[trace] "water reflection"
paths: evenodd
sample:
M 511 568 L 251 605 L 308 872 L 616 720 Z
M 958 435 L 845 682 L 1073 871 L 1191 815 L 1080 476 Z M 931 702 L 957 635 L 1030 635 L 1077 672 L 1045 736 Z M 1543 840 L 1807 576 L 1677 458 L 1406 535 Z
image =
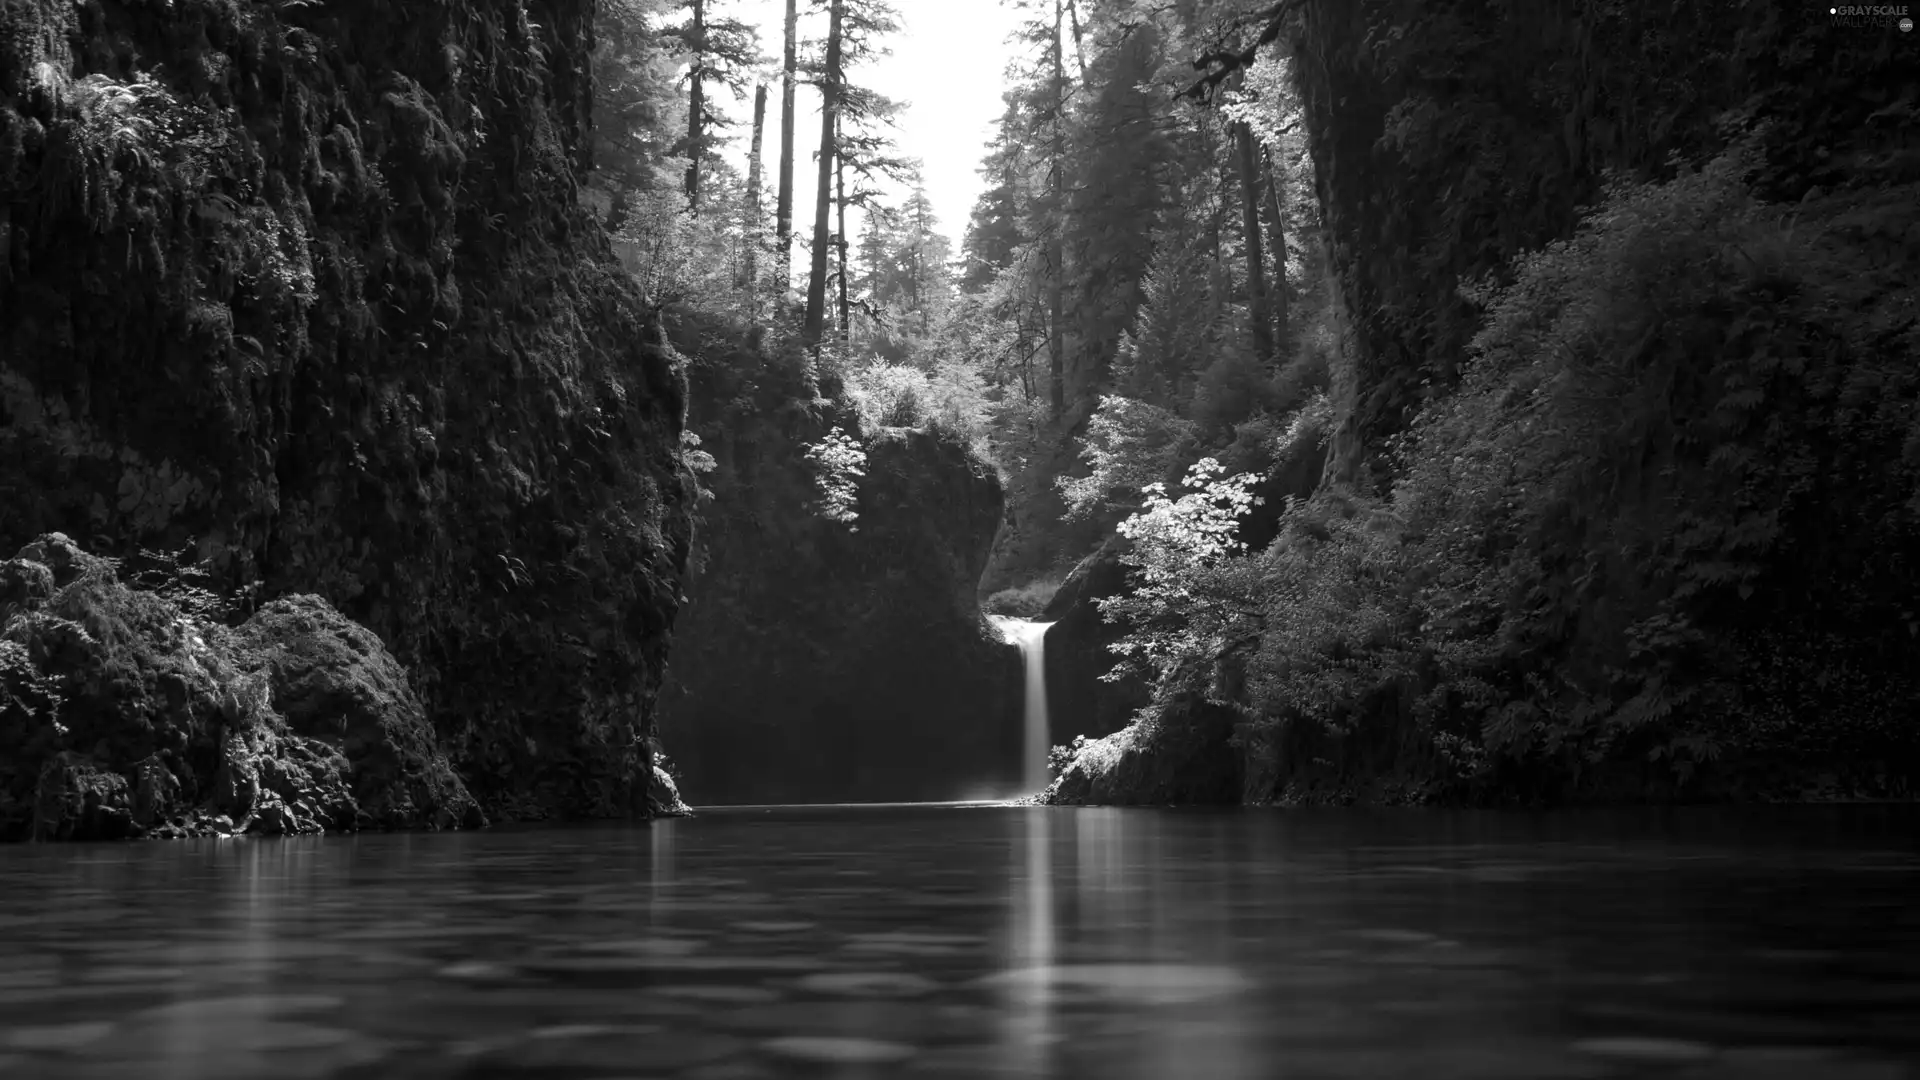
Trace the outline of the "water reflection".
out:
M 446 1078 L 667 1076 L 699 1080 L 788 1076 L 1204 1078 L 1330 1077 L 1509 1078 L 1897 1078 L 1920 1051 L 1920 918 L 1909 901 L 1920 878 L 1912 813 L 1551 817 L 1167 812 L 1013 807 L 747 809 L 626 828 L 0 850 L 0 1077 L 236 1077 Z
M 1000 984 L 1002 996 L 1000 1045 L 1004 1070 L 1015 1075 L 1046 1076 L 1049 1047 L 1059 1037 L 1054 1029 L 1052 971 L 1055 958 L 1054 887 L 1051 827 L 1055 815 L 1048 807 L 1032 806 L 1020 808 L 1012 823 L 1019 832 L 1010 846 L 1018 861 L 1011 876 L 1015 886 L 1008 890 L 1009 957 Z

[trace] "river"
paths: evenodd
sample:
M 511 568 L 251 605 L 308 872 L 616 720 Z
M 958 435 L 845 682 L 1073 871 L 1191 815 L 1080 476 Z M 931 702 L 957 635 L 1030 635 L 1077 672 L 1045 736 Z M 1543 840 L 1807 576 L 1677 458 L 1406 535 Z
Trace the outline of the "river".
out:
M 1920 819 L 1904 809 L 1590 812 L 1537 816 L 1409 811 L 1199 811 L 927 805 L 728 809 L 647 825 L 0 849 L 0 1077 L 180 1078 L 956 1077 L 1223 1078 L 1608 1078 L 1896 1080 L 1920 1053 Z

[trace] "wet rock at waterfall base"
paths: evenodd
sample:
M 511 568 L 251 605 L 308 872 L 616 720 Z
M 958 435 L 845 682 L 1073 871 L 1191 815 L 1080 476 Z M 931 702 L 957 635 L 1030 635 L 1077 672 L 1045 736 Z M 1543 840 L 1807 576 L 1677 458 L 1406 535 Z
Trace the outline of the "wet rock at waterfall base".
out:
M 28 545 L 7 563 L 9 580 L 50 583 L 8 603 L 0 630 L 0 839 L 78 840 L 243 832 L 278 834 L 369 828 L 446 828 L 482 826 L 485 818 L 440 749 L 406 674 L 375 635 L 311 595 L 271 601 L 237 628 L 211 620 L 157 592 L 131 587 L 119 578 L 115 563 L 86 554 L 62 534 L 49 534 Z
M 1233 803 L 1242 796 L 1242 762 L 1240 752 L 1229 743 L 1234 731 L 1234 714 L 1227 708 L 1207 700 L 1195 672 L 1185 672 L 1175 678 L 1180 687 L 1142 713 L 1141 717 L 1121 730 L 1103 738 L 1082 741 L 1042 801 L 1054 804 L 1146 805 Z

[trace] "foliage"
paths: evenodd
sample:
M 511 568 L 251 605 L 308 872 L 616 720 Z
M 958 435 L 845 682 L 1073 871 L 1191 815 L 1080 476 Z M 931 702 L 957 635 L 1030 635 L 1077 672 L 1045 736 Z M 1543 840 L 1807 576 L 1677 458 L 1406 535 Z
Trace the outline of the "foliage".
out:
M 0 214 L 0 319 L 8 339 L 0 351 L 0 540 L 66 530 L 106 552 L 178 551 L 194 537 L 221 592 L 259 581 L 264 596 L 319 593 L 377 632 L 409 670 L 478 796 L 526 812 L 624 813 L 622 792 L 646 777 L 637 767 L 686 553 L 691 489 L 679 455 L 682 377 L 580 198 L 590 143 L 592 9 L 443 5 L 367 8 L 348 26 L 309 7 L 176 0 L 135 18 L 83 6 L 0 7 Z
M 1570 752 L 1594 762 L 1625 740 L 1687 771 L 1739 738 L 1750 675 L 1762 669 L 1741 632 L 1763 613 L 1795 612 L 1804 631 L 1883 624 L 1913 603 L 1913 572 L 1890 558 L 1920 526 L 1910 506 L 1920 474 L 1899 452 L 1914 430 L 1907 412 L 1920 390 L 1911 362 L 1915 333 L 1887 335 L 1887 270 L 1845 242 L 1842 223 L 1891 209 L 1884 195 L 1804 207 L 1792 217 L 1755 199 L 1746 182 L 1761 162 L 1751 141 L 1663 184 L 1616 183 L 1577 235 L 1519 260 L 1511 287 L 1472 292 L 1489 310 L 1461 390 L 1416 424 L 1396 500 L 1421 538 L 1419 595 L 1444 678 L 1487 688 L 1472 709 L 1489 749 L 1513 755 Z M 1824 483 L 1831 477 L 1849 477 L 1844 495 Z M 1872 567 L 1871 585 L 1853 576 Z
M 861 431 L 874 432 L 886 427 L 918 428 L 944 434 L 977 451 L 983 444 L 989 420 L 989 409 L 977 375 L 964 363 L 943 362 L 931 372 L 909 364 L 889 364 L 877 358 L 848 371 L 845 377 L 846 395 L 854 409 Z
M 1028 618 L 1038 617 L 1061 586 L 1063 579 L 1058 576 L 1046 576 L 1021 585 L 997 591 L 982 601 L 982 609 L 991 613 Z
M 859 479 L 865 475 L 867 456 L 855 439 L 836 426 L 819 441 L 805 446 L 804 457 L 812 469 L 819 492 L 819 514 L 829 520 L 845 524 L 851 529 L 857 529 Z
M 1835 225 L 1892 207 L 1884 195 L 1786 216 L 1754 198 L 1745 181 L 1757 164 L 1750 150 L 1740 147 L 1666 183 L 1618 183 L 1576 236 L 1519 259 L 1511 286 L 1474 290 L 1489 314 L 1459 390 L 1430 407 L 1396 446 L 1403 477 L 1389 500 L 1331 489 L 1288 509 L 1278 541 L 1235 566 L 1240 576 L 1187 574 L 1189 593 L 1206 581 L 1238 581 L 1264 605 L 1242 695 L 1255 731 L 1305 723 L 1337 738 L 1411 694 L 1413 717 L 1457 778 L 1484 783 L 1501 764 L 1566 778 L 1621 755 L 1660 762 L 1683 778 L 1730 753 L 1894 744 L 1905 677 L 1861 629 L 1908 617 L 1916 590 L 1911 570 L 1881 554 L 1911 543 L 1916 469 L 1900 457 L 1920 383 L 1907 362 L 1914 339 L 1885 336 L 1888 276 L 1843 243 Z M 1825 640 L 1820 668 L 1784 656 L 1767 615 L 1792 611 L 1808 641 Z M 1881 477 L 1837 499 L 1815 477 L 1868 475 Z M 1192 624 L 1220 644 L 1219 618 L 1200 606 Z M 1793 677 L 1817 680 L 1821 705 L 1794 688 Z
M 1123 560 L 1135 570 L 1132 591 L 1097 601 L 1104 616 L 1128 627 L 1128 634 L 1112 648 L 1124 661 L 1108 678 L 1117 680 L 1131 667 L 1163 676 L 1184 660 L 1214 653 L 1245 633 L 1255 613 L 1244 576 L 1236 572 L 1245 546 L 1237 537 L 1241 519 L 1261 502 L 1250 490 L 1259 478 L 1251 473 L 1225 477 L 1223 467 L 1214 458 L 1204 458 L 1190 468 L 1182 483 L 1185 493 L 1175 500 L 1160 482 L 1146 485 L 1144 507 L 1119 525 L 1118 532 L 1132 543 Z
M 1370 693 L 1412 672 L 1415 656 L 1410 630 L 1411 611 L 1403 588 L 1406 555 L 1401 542 L 1402 522 L 1388 507 L 1363 495 L 1330 489 L 1290 509 L 1281 535 L 1248 570 L 1257 577 L 1264 610 L 1258 645 L 1248 662 L 1248 703 L 1265 721 L 1307 721 L 1337 735 L 1352 730 Z
M 1060 477 L 1055 481 L 1066 501 L 1068 517 L 1083 517 L 1108 509 L 1134 508 L 1150 489 L 1163 490 L 1165 482 L 1178 472 L 1179 457 L 1189 452 L 1195 426 L 1170 410 L 1116 395 L 1105 395 L 1090 421 L 1087 433 L 1081 440 L 1081 455 L 1090 472 L 1085 478 Z
M 87 555 L 58 533 L 30 544 L 4 565 L 11 571 L 38 567 L 57 589 L 38 589 L 0 624 L 0 838 L 95 839 L 208 831 L 288 833 L 375 827 L 441 827 L 481 824 L 484 819 L 447 759 L 403 670 L 374 635 L 314 596 L 295 596 L 272 601 L 231 629 L 178 602 L 203 600 L 205 591 L 179 583 L 179 558 L 144 552 L 142 576 L 173 595 L 121 579 L 115 561 Z M 68 797 L 79 787 L 92 792 L 96 805 Z

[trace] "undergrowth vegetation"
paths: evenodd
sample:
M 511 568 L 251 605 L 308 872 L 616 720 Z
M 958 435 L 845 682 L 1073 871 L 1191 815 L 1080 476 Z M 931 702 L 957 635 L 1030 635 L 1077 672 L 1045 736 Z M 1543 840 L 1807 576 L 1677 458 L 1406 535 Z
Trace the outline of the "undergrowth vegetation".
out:
M 1163 684 L 1194 662 L 1215 669 L 1213 696 L 1241 710 L 1240 738 L 1254 755 L 1342 738 L 1379 725 L 1414 725 L 1446 781 L 1469 794 L 1518 771 L 1568 786 L 1605 761 L 1653 761 L 1682 781 L 1719 759 L 1876 755 L 1913 743 L 1917 580 L 1908 553 L 1920 549 L 1920 330 L 1900 284 L 1913 258 L 1870 243 L 1920 191 L 1875 189 L 1783 206 L 1763 202 L 1750 184 L 1763 162 L 1753 138 L 1664 182 L 1614 181 L 1574 236 L 1517 259 L 1509 283 L 1479 282 L 1465 291 L 1486 313 L 1457 390 L 1433 400 L 1392 446 L 1398 480 L 1379 497 L 1338 484 L 1286 507 L 1277 539 L 1259 552 L 1235 551 L 1231 529 L 1252 510 L 1245 475 L 1224 480 L 1198 468 L 1178 501 L 1148 485 L 1148 504 L 1120 527 L 1134 541 L 1135 591 L 1103 605 L 1130 628 L 1117 652 L 1150 661 Z

